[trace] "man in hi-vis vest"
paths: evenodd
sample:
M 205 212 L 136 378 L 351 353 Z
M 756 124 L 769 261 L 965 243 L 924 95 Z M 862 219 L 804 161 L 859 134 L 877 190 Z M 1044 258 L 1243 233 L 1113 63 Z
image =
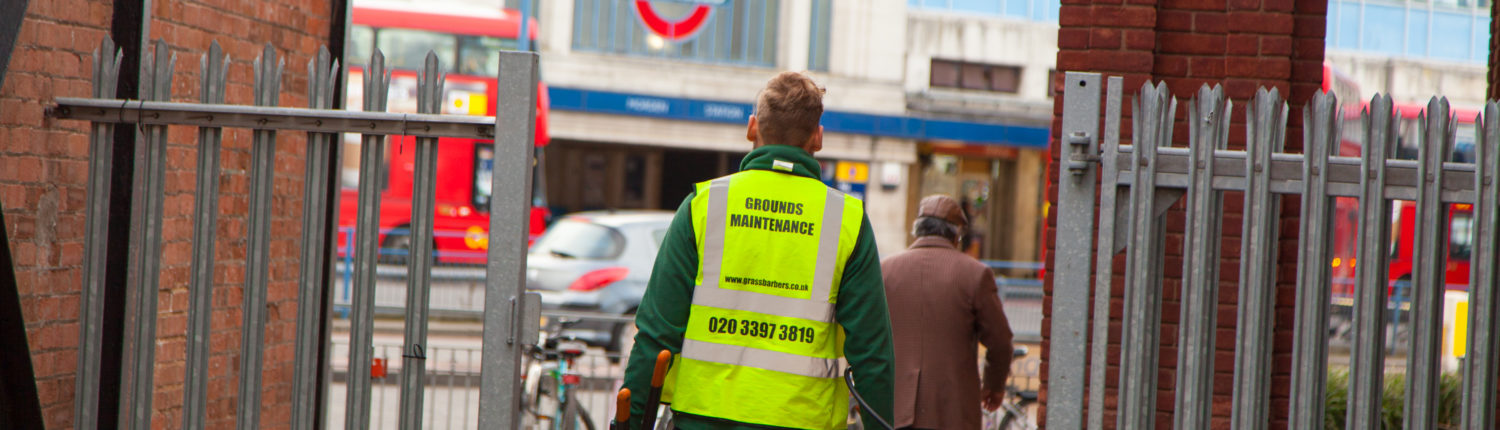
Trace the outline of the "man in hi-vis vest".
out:
M 639 329 L 625 375 L 625 387 L 631 389 L 631 420 L 639 427 L 657 352 L 665 349 L 675 353 L 662 402 L 671 404 L 677 429 L 789 428 L 845 429 L 850 395 L 842 378 L 842 357 L 853 370 L 859 395 L 882 417 L 892 416 L 893 344 L 876 244 L 861 201 L 822 184 L 819 164 L 811 155 L 822 148 L 822 89 L 801 73 L 784 72 L 772 79 L 759 94 L 746 133 L 755 148 L 742 160 L 739 173 L 703 182 L 681 204 L 661 246 L 648 287 L 635 319 Z M 863 421 L 875 425 L 868 413 Z

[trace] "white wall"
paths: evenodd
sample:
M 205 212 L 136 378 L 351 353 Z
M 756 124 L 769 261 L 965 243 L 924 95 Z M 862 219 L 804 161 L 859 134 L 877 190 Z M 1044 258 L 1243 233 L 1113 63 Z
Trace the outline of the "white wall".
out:
M 914 109 L 953 114 L 978 113 L 1005 117 L 1012 122 L 1050 122 L 1053 104 L 1047 94 L 1048 74 L 1055 64 L 1058 25 L 1047 23 L 1000 17 L 976 16 L 926 10 L 910 10 L 906 20 L 905 40 L 906 50 L 904 88 Z M 1014 94 L 944 88 L 929 88 L 931 62 L 934 58 L 1022 67 L 1018 92 Z
M 1412 60 L 1340 51 L 1326 52 L 1326 59 L 1335 69 L 1348 75 L 1360 84 L 1362 100 L 1367 101 L 1377 92 L 1389 92 L 1394 101 L 1425 105 L 1433 95 L 1446 96 L 1454 106 L 1475 109 L 1483 107 L 1487 86 L 1486 67 L 1482 65 L 1428 60 Z

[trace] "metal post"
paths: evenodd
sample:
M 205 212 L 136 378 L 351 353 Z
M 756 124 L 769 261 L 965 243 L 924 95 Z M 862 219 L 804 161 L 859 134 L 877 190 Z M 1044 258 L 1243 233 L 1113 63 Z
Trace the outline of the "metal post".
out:
M 1441 365 L 1443 301 L 1446 290 L 1446 269 L 1448 234 L 1448 204 L 1441 201 L 1443 162 L 1449 160 L 1456 126 L 1446 98 L 1439 99 L 1434 97 L 1420 118 L 1424 138 L 1419 150 L 1416 229 L 1415 236 L 1415 270 L 1412 277 L 1411 345 L 1408 355 L 1407 386 L 1404 417 L 1406 430 L 1429 430 L 1436 426 Z
M 1319 92 L 1304 110 L 1303 187 L 1298 253 L 1298 277 L 1289 416 L 1290 429 L 1321 430 L 1324 425 L 1327 366 L 1328 317 L 1330 302 L 1329 232 L 1334 226 L 1334 201 L 1328 193 L 1328 156 L 1335 152 L 1341 140 L 1341 110 L 1335 95 Z
M 1390 204 L 1386 198 L 1387 154 L 1395 148 L 1394 143 L 1398 134 L 1390 96 L 1376 95 L 1363 115 L 1363 123 L 1366 127 L 1361 162 L 1360 210 L 1358 245 L 1357 272 L 1354 317 L 1355 333 L 1348 392 L 1349 404 L 1345 428 L 1368 429 L 1380 426 L 1384 365 L 1384 309 L 1387 304 L 1387 259 L 1389 242 Z
M 422 412 L 428 324 L 427 320 L 432 263 L 435 259 L 433 243 L 438 139 L 433 137 L 416 138 L 411 211 L 410 252 L 408 260 L 408 283 L 406 301 L 405 334 L 402 357 L 403 365 L 401 375 L 400 428 L 404 430 L 421 430 Z M 423 70 L 418 74 L 418 112 L 430 114 L 440 113 L 445 75 L 440 71 L 437 55 L 429 51 Z
M 266 316 L 267 285 L 269 270 L 272 203 L 275 169 L 276 134 L 275 130 L 254 130 L 250 180 L 245 285 L 243 289 L 241 355 L 237 429 L 248 430 L 259 428 L 259 418 Z M 284 59 L 278 60 L 274 47 L 268 43 L 264 47 L 263 53 L 254 61 L 255 101 L 257 106 L 276 106 L 279 102 L 281 76 L 284 68 Z
M 1272 327 L 1275 319 L 1276 261 L 1278 250 L 1279 201 L 1270 190 L 1272 153 L 1281 151 L 1284 142 L 1287 108 L 1277 89 L 1267 90 L 1263 87 L 1258 90 L 1251 109 L 1247 110 L 1247 148 L 1245 162 L 1246 180 L 1240 261 L 1237 336 L 1234 372 L 1234 405 L 1231 422 L 1235 429 L 1264 429 L 1268 424 L 1270 391 Z
M 367 429 L 370 425 L 371 399 L 371 376 L 374 299 L 376 284 L 376 264 L 378 260 L 379 218 L 381 199 L 381 166 L 385 153 L 385 136 L 380 134 L 365 134 L 362 138 L 357 212 L 355 249 L 345 251 L 355 253 L 355 281 L 351 304 L 350 357 L 348 363 L 346 426 L 348 430 Z M 386 111 L 390 77 L 385 67 L 383 54 L 376 49 L 364 73 L 364 111 Z
M 121 404 L 120 429 L 149 429 L 153 410 L 156 325 L 160 270 L 163 193 L 166 144 L 166 126 L 143 126 L 142 131 L 144 138 L 135 151 L 136 172 L 133 195 L 138 199 L 132 204 L 131 224 L 137 227 L 131 233 L 130 273 L 127 292 L 125 355 L 122 378 L 123 394 Z M 142 64 L 143 98 L 160 101 L 169 100 L 172 75 L 175 64 L 175 54 L 171 55 L 164 41 L 157 39 L 152 52 Z
M 521 311 L 528 224 L 517 220 L 529 220 L 535 123 L 538 56 L 532 52 L 501 52 L 497 105 L 494 169 L 490 207 L 491 216 L 485 299 L 484 335 L 487 341 L 483 344 L 479 428 L 515 428 L 519 426 L 521 389 L 520 378 L 520 357 L 525 339 L 517 339 L 523 320 L 536 317 Z
M 112 171 L 114 125 L 110 123 L 96 122 L 91 124 L 89 166 L 89 176 L 86 193 L 87 217 L 87 233 L 84 237 L 84 263 L 81 270 L 83 291 L 80 295 L 80 334 L 75 381 L 75 395 L 74 426 L 81 429 L 99 427 L 98 405 L 101 382 L 101 359 L 104 340 L 102 328 L 104 315 L 105 275 L 110 199 L 110 182 Z M 112 99 L 116 97 L 117 81 L 122 54 L 111 39 L 105 38 L 93 54 L 93 98 Z
M 1122 325 L 1123 338 L 1119 392 L 1118 429 L 1154 429 L 1158 354 L 1161 275 L 1161 261 L 1163 218 L 1160 213 L 1156 188 L 1157 146 L 1170 146 L 1176 103 L 1164 82 L 1154 87 L 1149 84 L 1143 84 L 1133 110 L 1135 123 L 1132 151 L 1134 181 L 1131 186 L 1129 217 L 1129 239 L 1125 278 L 1126 297 Z
M 1184 238 L 1182 296 L 1180 313 L 1175 408 L 1174 429 L 1209 429 L 1213 392 L 1214 355 L 1216 351 L 1215 338 L 1219 291 L 1219 243 L 1222 220 L 1222 193 L 1213 189 L 1214 151 L 1227 148 L 1232 103 L 1227 101 L 1222 87 L 1203 85 L 1188 106 L 1191 160 L 1189 171 L 1188 205 L 1186 213 L 1186 234 Z
M 1088 157 L 1097 157 L 1101 83 L 1100 74 L 1069 72 L 1065 78 L 1063 133 L 1061 139 L 1065 145 L 1059 157 L 1068 170 L 1059 172 L 1057 250 L 1054 259 L 1051 323 L 1052 343 L 1049 359 L 1050 363 L 1048 425 L 1056 429 L 1081 429 L 1087 333 L 1089 290 L 1097 166 Z
M 1093 322 L 1090 359 L 1087 428 L 1091 430 L 1103 430 L 1103 415 L 1105 399 L 1108 352 L 1111 292 L 1113 284 L 1113 260 L 1119 249 L 1116 245 L 1124 242 L 1115 240 L 1117 218 L 1122 212 L 1117 206 L 1119 168 L 1116 163 L 1118 158 L 1123 77 L 1108 77 L 1105 117 L 1105 128 L 1101 159 L 1098 219 L 1094 285 Z
M 212 297 L 219 194 L 220 154 L 222 139 L 222 129 L 217 127 L 199 127 L 199 140 L 193 235 L 192 243 L 193 251 L 190 279 L 187 343 L 187 359 L 183 400 L 183 428 L 203 428 L 206 410 L 209 350 L 211 331 Z M 225 85 L 229 60 L 215 40 L 206 55 L 200 57 L 200 102 L 207 104 L 222 104 L 225 100 Z
M 325 250 L 330 231 L 326 214 L 332 201 L 325 194 L 330 182 L 329 163 L 334 145 L 338 144 L 339 134 L 309 133 L 306 153 L 301 244 L 301 267 L 299 285 L 296 346 L 294 368 L 291 426 L 293 430 L 309 430 L 318 426 L 316 413 L 318 400 L 320 332 L 323 322 L 322 318 L 328 306 L 324 299 L 324 271 L 328 265 L 330 256 Z M 339 66 L 326 47 L 322 47 L 315 58 L 308 62 L 308 107 L 315 109 L 333 109 L 335 80 Z
M 1492 100 L 1486 104 L 1485 113 L 1479 121 L 1479 135 L 1475 145 L 1476 157 L 1475 189 L 1476 193 L 1473 216 L 1473 244 L 1475 252 L 1471 261 L 1471 312 L 1469 316 L 1468 351 L 1465 358 L 1461 429 L 1482 429 L 1495 427 L 1495 388 L 1500 381 L 1496 374 L 1500 367 L 1500 348 L 1500 318 L 1496 318 L 1496 308 L 1500 301 L 1500 287 L 1496 284 L 1497 250 L 1497 207 L 1500 203 L 1500 188 L 1495 183 L 1496 175 L 1500 173 L 1500 104 Z

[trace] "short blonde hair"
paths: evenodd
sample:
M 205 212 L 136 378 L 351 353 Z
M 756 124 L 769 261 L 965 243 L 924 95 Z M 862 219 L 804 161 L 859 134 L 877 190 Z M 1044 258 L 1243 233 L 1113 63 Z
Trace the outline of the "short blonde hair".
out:
M 758 93 L 755 111 L 761 144 L 799 145 L 808 140 L 817 130 L 823 109 L 822 98 L 826 90 L 818 85 L 810 78 L 798 72 L 782 72 L 768 82 L 765 88 Z

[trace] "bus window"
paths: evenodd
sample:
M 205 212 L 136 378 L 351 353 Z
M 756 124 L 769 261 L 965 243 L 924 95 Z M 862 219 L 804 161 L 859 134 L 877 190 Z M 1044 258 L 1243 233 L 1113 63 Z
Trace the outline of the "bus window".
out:
M 1453 149 L 1452 162 L 1470 163 L 1474 162 L 1474 144 L 1477 139 L 1476 133 L 1478 128 L 1472 124 L 1458 124 Z
M 351 27 L 349 34 L 350 42 L 347 58 L 350 66 L 365 66 L 371 56 L 373 47 L 375 42 L 374 37 L 374 31 L 371 27 L 362 25 L 355 25 Z
M 492 186 L 494 167 L 494 151 L 492 145 L 479 144 L 475 146 L 475 152 L 473 192 L 472 202 L 475 209 L 484 212 L 488 212 L 491 197 L 493 193 Z M 545 176 L 542 172 L 541 168 L 543 161 L 543 148 L 537 147 L 534 151 L 532 171 L 532 206 L 539 207 L 545 206 L 546 198 Z
M 1453 214 L 1450 229 L 1450 240 L 1448 254 L 1450 260 L 1469 261 L 1472 249 L 1472 232 L 1473 222 L 1470 213 Z
M 1422 130 L 1417 121 L 1400 119 L 1399 111 L 1397 115 L 1398 121 L 1398 133 L 1396 141 L 1396 152 L 1394 158 L 1399 159 L 1415 160 L 1418 159 L 1418 145 L 1425 137 L 1420 135 Z
M 473 204 L 476 209 L 487 212 L 492 194 L 494 163 L 494 153 L 493 146 L 487 145 L 475 145 L 475 160 Z
M 511 39 L 481 36 L 459 36 L 459 64 L 458 73 L 463 75 L 498 76 L 498 50 L 516 50 L 518 46 L 516 39 Z
M 387 67 L 416 70 L 421 68 L 429 51 L 433 52 L 437 55 L 440 64 L 453 64 L 456 48 L 456 41 L 454 35 L 419 30 L 388 28 L 381 28 L 376 35 L 376 45 L 385 55 Z

